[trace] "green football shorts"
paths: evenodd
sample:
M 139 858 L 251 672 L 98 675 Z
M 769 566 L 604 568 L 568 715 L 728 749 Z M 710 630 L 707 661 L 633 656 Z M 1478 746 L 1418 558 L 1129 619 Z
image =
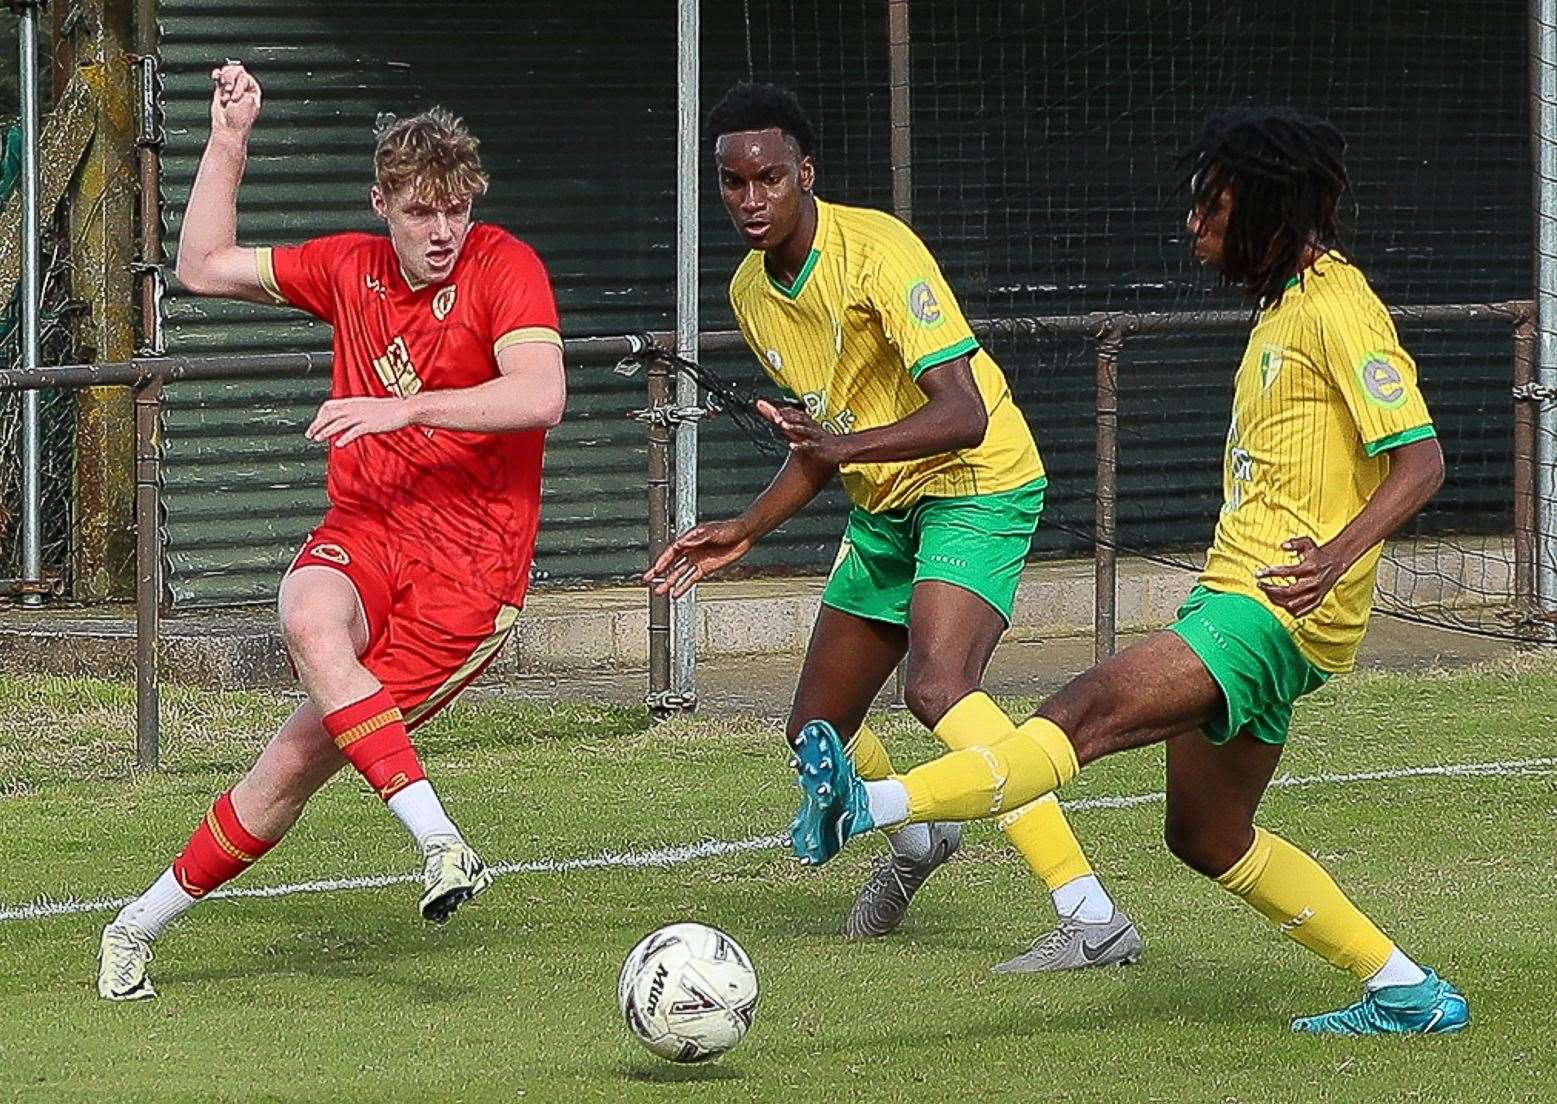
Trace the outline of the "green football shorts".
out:
M 995 608 L 1009 625 L 1019 580 L 1044 503 L 1046 478 L 1004 492 L 951 498 L 926 498 L 910 506 L 874 514 L 857 507 L 852 510 L 837 561 L 823 594 L 824 605 L 864 618 L 907 626 L 913 585 L 926 580 L 943 581 L 973 592 Z
M 1264 743 L 1282 744 L 1286 741 L 1295 700 L 1325 684 L 1330 675 L 1312 664 L 1299 650 L 1287 630 L 1270 610 L 1250 596 L 1216 591 L 1197 584 L 1178 611 L 1178 621 L 1169 628 L 1193 650 L 1222 690 L 1225 706 L 1223 714 L 1204 727 L 1206 737 L 1216 744 L 1226 743 L 1243 730 Z

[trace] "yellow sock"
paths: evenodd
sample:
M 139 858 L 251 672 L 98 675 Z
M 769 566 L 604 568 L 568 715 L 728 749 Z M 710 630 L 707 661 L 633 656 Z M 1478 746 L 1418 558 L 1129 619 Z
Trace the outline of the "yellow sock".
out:
M 1346 897 L 1331 877 L 1315 859 L 1279 837 L 1256 826 L 1255 839 L 1248 852 L 1216 882 L 1242 898 L 1296 942 L 1364 981 L 1380 972 L 1394 951 L 1394 943 Z
M 1052 793 L 1001 817 L 1000 826 L 1032 870 L 1052 891 L 1094 871 Z M 942 718 L 933 731 L 938 739 L 953 751 L 1000 741 L 1015 733 L 1016 727 L 1001 707 L 984 691 L 978 690 L 961 699 Z
M 1044 718 L 1033 718 L 993 744 L 982 744 L 951 752 L 900 776 L 909 798 L 909 820 L 919 822 L 977 819 L 1001 813 L 1007 807 L 1018 808 L 1054 790 L 1075 776 L 1079 767 L 1069 739 L 1060 728 Z
M 888 753 L 878 737 L 868 725 L 862 724 L 846 745 L 846 750 L 853 762 L 858 776 L 867 781 L 876 781 L 890 777 L 894 772 Z
M 1000 826 L 1032 870 L 1052 892 L 1081 877 L 1093 874 L 1093 869 L 1052 792 L 1000 818 Z

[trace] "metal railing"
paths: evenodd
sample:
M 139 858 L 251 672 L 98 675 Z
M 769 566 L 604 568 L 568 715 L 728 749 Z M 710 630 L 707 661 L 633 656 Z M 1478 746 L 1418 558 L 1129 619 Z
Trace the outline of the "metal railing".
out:
M 0 369 L 0 391 L 125 386 L 134 391 L 136 446 L 136 740 L 138 765 L 150 769 L 159 763 L 160 670 L 158 648 L 164 587 L 161 406 L 165 387 L 183 382 L 329 375 L 334 360 L 328 352 L 222 357 L 142 357 L 123 362 L 43 368 Z M 1247 312 L 1217 312 L 1105 313 L 975 320 L 972 327 L 980 338 L 1017 335 L 1088 338 L 1095 342 L 1095 517 L 1092 537 L 1095 585 L 1095 654 L 1101 660 L 1117 647 L 1116 601 L 1119 544 L 1117 506 L 1119 365 L 1132 336 L 1234 330 L 1249 325 Z M 1536 604 L 1537 561 L 1553 551 L 1540 536 L 1555 521 L 1539 508 L 1535 466 L 1538 407 L 1554 400 L 1535 384 L 1535 306 L 1529 301 L 1396 308 L 1395 318 L 1427 324 L 1498 320 L 1512 329 L 1511 391 L 1514 465 L 1512 480 L 1516 601 L 1528 609 Z M 648 410 L 641 412 L 648 436 L 649 560 L 655 559 L 672 538 L 675 525 L 672 486 L 675 466 L 678 399 L 667 362 L 650 357 L 647 367 Z M 672 608 L 668 596 L 649 596 L 649 701 L 671 694 L 675 681 L 672 652 Z M 569 363 L 622 361 L 653 347 L 675 350 L 678 336 L 670 331 L 635 335 L 570 339 L 564 344 Z M 699 355 L 745 351 L 745 342 L 736 330 L 699 334 Z

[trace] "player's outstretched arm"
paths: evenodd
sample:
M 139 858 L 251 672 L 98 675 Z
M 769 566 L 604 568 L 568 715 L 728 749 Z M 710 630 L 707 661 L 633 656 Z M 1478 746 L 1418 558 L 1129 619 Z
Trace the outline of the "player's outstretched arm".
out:
M 240 63 L 229 63 L 212 71 L 211 133 L 185 211 L 175 271 L 185 288 L 198 295 L 226 297 L 266 303 L 274 301 L 261 283 L 254 249 L 237 246 L 237 193 L 246 165 L 248 140 L 260 111 L 262 95 L 258 82 Z
M 1442 485 L 1445 471 L 1443 453 L 1435 436 L 1404 445 L 1389 452 L 1390 471 L 1361 512 L 1332 540 L 1321 546 L 1308 536 L 1295 536 L 1282 546 L 1296 555 L 1296 563 L 1266 567 L 1258 573 L 1258 584 L 1273 603 L 1299 618 L 1316 609 L 1343 574 L 1369 550 L 1392 535 L 1422 509 Z
M 472 387 L 424 391 L 409 397 L 357 397 L 326 400 L 305 433 L 309 439 L 343 448 L 364 435 L 393 432 L 412 425 L 489 433 L 500 433 L 552 428 L 560 422 L 567 401 L 561 348 L 549 342 L 529 342 L 503 349 L 497 356 L 500 377 Z
M 537 341 L 510 346 L 497 354 L 500 378 L 470 388 L 424 391 L 405 400 L 409 408 L 411 425 L 485 432 L 506 432 L 552 428 L 561 421 L 566 406 L 566 388 L 562 349 L 551 342 Z
M 982 441 L 987 430 L 988 414 L 967 357 L 960 357 L 926 371 L 917 381 L 929 401 L 907 417 L 887 425 L 850 434 L 831 434 L 802 410 L 770 408 L 769 417 L 790 442 L 792 451 L 804 453 L 834 467 L 845 464 L 903 462 L 973 447 Z
M 641 578 L 656 593 L 668 593 L 679 598 L 697 583 L 739 560 L 763 537 L 811 502 L 837 470 L 799 451 L 793 451 L 771 483 L 738 518 L 697 525 L 677 539 Z

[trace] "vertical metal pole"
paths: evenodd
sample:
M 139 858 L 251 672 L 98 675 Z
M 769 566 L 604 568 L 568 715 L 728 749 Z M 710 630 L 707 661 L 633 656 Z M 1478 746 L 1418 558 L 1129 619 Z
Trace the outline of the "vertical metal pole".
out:
M 19 64 L 22 134 L 22 217 L 21 234 L 22 264 L 22 349 L 24 370 L 33 370 L 39 366 L 39 317 L 40 301 L 39 218 L 37 46 L 37 5 L 31 2 L 20 10 Z M 41 478 L 42 458 L 41 393 L 31 389 L 23 395 L 23 438 L 22 573 L 24 583 L 40 588 L 43 576 Z M 25 605 L 41 605 L 42 594 L 35 589 L 23 598 Z
M 889 150 L 893 213 L 906 222 L 912 222 L 912 167 L 910 81 L 911 65 L 910 28 L 908 0 L 888 0 Z M 895 668 L 893 683 L 893 702 L 901 706 L 906 700 L 907 656 Z
M 1532 80 L 1536 213 L 1537 382 L 1547 388 L 1557 387 L 1557 0 L 1531 0 Z M 1542 400 L 1537 407 L 1536 475 L 1537 523 L 1535 556 L 1537 601 L 1542 610 L 1557 608 L 1557 404 Z
M 1117 651 L 1116 619 L 1117 591 L 1117 491 L 1118 359 L 1123 347 L 1123 333 L 1118 322 L 1109 320 L 1097 336 L 1095 408 L 1096 425 L 1095 524 L 1094 550 L 1095 584 L 1095 662 L 1102 662 Z
M 161 153 L 164 140 L 161 111 L 161 81 L 157 16 L 157 0 L 136 0 L 134 39 L 140 75 L 139 125 L 136 144 L 139 187 L 139 255 L 141 330 L 141 350 L 151 355 L 163 355 L 163 344 L 160 311 L 162 294 L 161 245 L 162 218 L 160 188 Z
M 163 585 L 160 532 L 161 515 L 160 412 L 163 385 L 160 378 L 153 378 L 134 389 L 136 440 L 136 754 L 138 768 L 153 771 L 160 764 L 160 692 L 159 627 Z
M 678 109 L 676 299 L 676 350 L 682 357 L 697 358 L 700 325 L 699 232 L 700 33 L 700 0 L 678 0 Z M 688 420 L 677 423 L 675 434 L 675 533 L 682 533 L 696 525 L 698 513 L 698 422 Z M 694 708 L 696 693 L 696 591 L 675 602 L 672 637 L 672 690 L 679 696 L 683 708 Z M 677 373 L 676 404 L 684 408 L 696 406 L 700 400 L 698 384 L 684 373 Z
M 670 371 L 665 361 L 656 356 L 647 360 L 647 390 L 650 419 L 648 423 L 648 483 L 649 561 L 654 563 L 671 541 L 670 462 L 671 430 L 662 415 L 670 405 Z M 669 713 L 661 704 L 672 686 L 671 598 L 651 591 L 649 597 L 649 691 L 652 715 L 659 720 Z
M 1513 470 L 1514 572 L 1513 587 L 1516 610 L 1522 614 L 1534 613 L 1536 532 L 1538 511 L 1535 486 L 1536 404 L 1531 399 L 1516 397 L 1513 410 Z M 1533 304 L 1515 325 L 1513 341 L 1513 386 L 1517 396 L 1535 382 L 1535 355 L 1536 331 Z
M 911 56 L 909 0 L 888 0 L 888 66 L 890 123 L 889 142 L 893 212 L 906 222 L 912 222 L 911 74 Z

